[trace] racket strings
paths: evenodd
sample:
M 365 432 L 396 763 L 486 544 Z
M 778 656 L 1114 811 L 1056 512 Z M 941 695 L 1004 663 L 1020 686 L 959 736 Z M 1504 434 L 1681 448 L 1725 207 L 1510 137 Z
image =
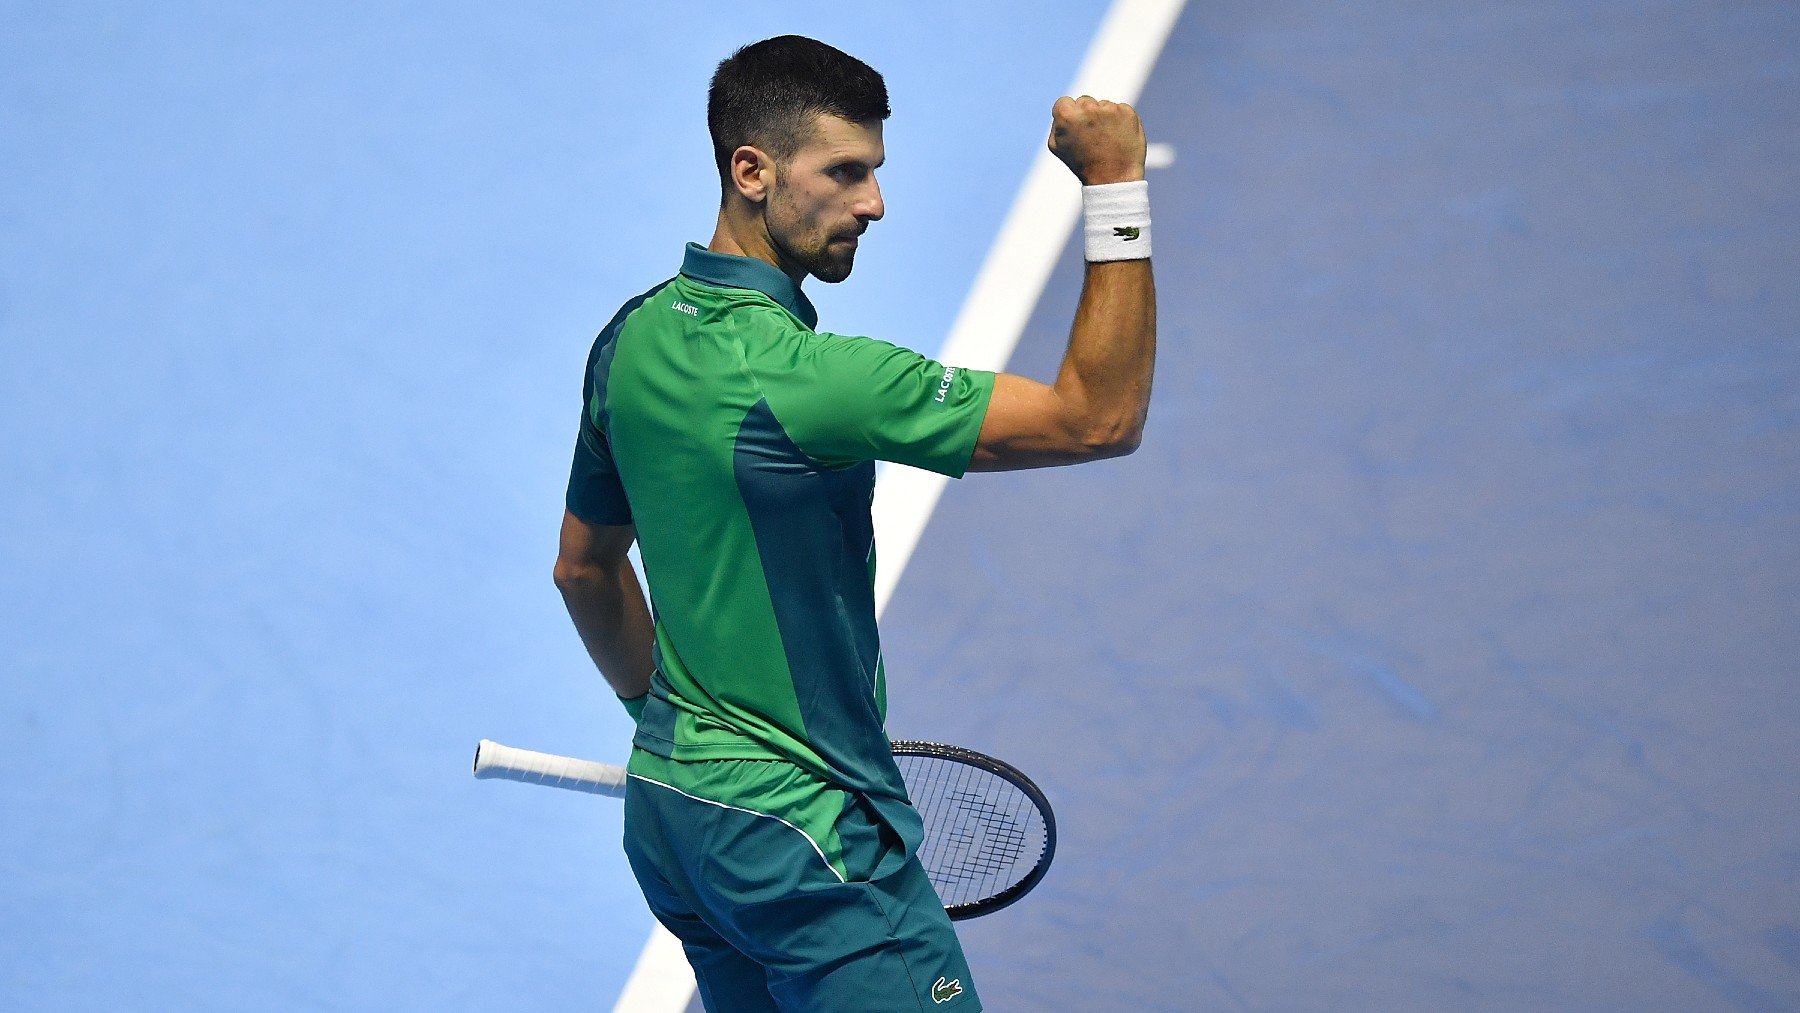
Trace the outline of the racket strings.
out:
M 972 792 L 955 793 L 952 798 L 973 820 L 960 823 L 952 832 L 950 838 L 974 854 L 959 867 L 945 872 L 951 878 L 1000 873 L 1015 863 L 1024 852 L 1027 838 L 1025 831 L 1014 818 L 1016 814 L 1003 809 L 980 795 Z M 978 830 L 985 838 L 978 840 Z
M 946 907 L 975 903 L 1006 891 L 1030 874 L 1047 843 L 1042 814 L 1031 798 L 1009 780 L 969 764 L 937 757 L 908 755 L 897 757 L 911 796 L 927 827 L 920 860 Z

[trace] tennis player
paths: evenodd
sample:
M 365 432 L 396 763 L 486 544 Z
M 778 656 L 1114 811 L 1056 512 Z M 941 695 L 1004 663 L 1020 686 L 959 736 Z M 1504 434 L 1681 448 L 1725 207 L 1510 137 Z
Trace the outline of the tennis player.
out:
M 1151 385 L 1155 319 L 1142 127 L 1132 108 L 1083 96 L 1054 103 L 1049 147 L 1085 185 L 1087 268 L 1067 354 L 1054 384 L 942 364 L 893 343 L 821 331 L 803 281 L 840 282 L 850 275 L 861 236 L 886 213 L 877 179 L 889 106 L 883 77 L 860 61 L 815 40 L 788 35 L 745 46 L 719 65 L 708 93 L 708 121 L 723 192 L 710 244 L 688 244 L 677 275 L 627 302 L 600 333 L 590 353 L 555 577 L 584 646 L 637 723 L 625 808 L 625 850 L 653 913 L 683 944 L 708 1011 L 975 1011 L 982 1007 L 955 932 L 915 855 L 923 830 L 895 765 L 884 728 L 886 685 L 874 614 L 873 461 L 892 461 L 945 474 L 1069 464 L 1131 453 L 1141 437 Z M 654 607 L 649 608 L 626 550 L 638 542 Z

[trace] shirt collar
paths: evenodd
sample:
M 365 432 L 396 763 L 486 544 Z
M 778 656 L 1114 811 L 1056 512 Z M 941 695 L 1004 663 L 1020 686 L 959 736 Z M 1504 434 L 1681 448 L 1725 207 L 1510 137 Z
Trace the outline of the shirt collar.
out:
M 695 243 L 687 243 L 681 274 L 707 284 L 724 287 L 755 290 L 767 295 L 800 320 L 809 330 L 817 327 L 817 311 L 800 289 L 784 272 L 762 260 L 711 251 Z

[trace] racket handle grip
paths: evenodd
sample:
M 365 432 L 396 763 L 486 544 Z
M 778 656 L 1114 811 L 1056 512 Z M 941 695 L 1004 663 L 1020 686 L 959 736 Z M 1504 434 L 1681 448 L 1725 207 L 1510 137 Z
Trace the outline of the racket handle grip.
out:
M 624 767 L 507 746 L 484 738 L 478 745 L 474 762 L 474 777 L 482 779 L 498 778 L 539 784 L 620 798 L 624 796 L 627 776 Z

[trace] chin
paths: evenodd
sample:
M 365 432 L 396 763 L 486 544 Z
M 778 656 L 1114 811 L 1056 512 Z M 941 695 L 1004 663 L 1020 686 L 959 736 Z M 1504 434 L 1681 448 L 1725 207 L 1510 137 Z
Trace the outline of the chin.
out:
M 822 258 L 813 265 L 809 266 L 809 273 L 822 282 L 832 284 L 844 281 L 852 273 L 854 261 L 853 255 L 840 260 L 833 258 Z

